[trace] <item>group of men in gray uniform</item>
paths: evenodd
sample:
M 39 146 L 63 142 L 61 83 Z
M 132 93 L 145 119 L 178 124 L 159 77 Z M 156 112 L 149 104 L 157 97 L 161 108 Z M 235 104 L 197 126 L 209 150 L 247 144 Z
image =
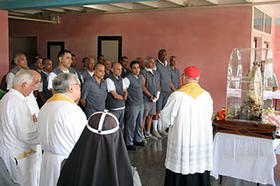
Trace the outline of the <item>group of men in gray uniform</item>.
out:
M 50 72 L 43 74 L 42 81 L 43 93 L 46 92 L 46 101 L 50 96 L 50 92 L 52 89 L 52 81 L 59 73 L 73 73 L 78 77 L 82 90 L 80 104 L 88 118 L 95 112 L 99 111 L 108 110 L 116 116 L 119 121 L 120 128 L 122 129 L 128 150 L 136 150 L 136 146 L 145 146 L 145 137 L 155 139 L 159 138 L 163 135 L 167 135 L 166 131 L 163 130 L 159 122 L 160 112 L 166 103 L 167 99 L 171 92 L 179 88 L 179 72 L 176 66 L 176 56 L 171 56 L 169 64 L 167 61 L 167 51 L 163 49 L 158 52 L 158 59 L 156 60 L 152 57 L 147 57 L 143 59 L 139 57 L 128 65 L 128 58 L 124 56 L 117 62 L 112 63 L 107 60 L 103 60 L 96 63 L 92 57 L 82 59 L 84 66 L 80 72 L 71 67 L 72 55 L 70 51 L 66 50 L 60 52 L 58 56 L 59 57 L 58 66 Z M 154 129 L 150 133 L 152 124 Z

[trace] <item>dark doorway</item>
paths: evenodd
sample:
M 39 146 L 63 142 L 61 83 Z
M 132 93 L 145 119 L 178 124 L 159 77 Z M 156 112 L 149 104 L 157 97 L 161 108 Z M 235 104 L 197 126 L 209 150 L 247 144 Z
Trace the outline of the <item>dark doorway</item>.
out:
M 122 54 L 122 36 L 98 36 L 98 56 L 102 55 L 100 54 L 104 55 L 105 59 L 107 59 L 113 62 L 117 61 L 121 58 Z
M 51 41 L 50 43 L 50 40 L 47 44 L 47 54 L 48 58 L 52 60 L 53 61 L 53 65 L 56 67 L 58 64 L 58 57 L 57 59 L 58 53 L 62 50 L 64 50 L 64 42 L 62 41 Z

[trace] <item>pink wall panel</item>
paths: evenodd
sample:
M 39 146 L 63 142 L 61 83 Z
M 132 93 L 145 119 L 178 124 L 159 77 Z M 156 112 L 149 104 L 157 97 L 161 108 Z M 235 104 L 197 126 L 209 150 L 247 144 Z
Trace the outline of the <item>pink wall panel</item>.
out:
M 9 43 L 8 26 L 8 12 L 6 11 L 0 10 L 0 26 L 1 24 L 0 33 L 0 81 L 2 77 L 8 70 L 9 68 Z
M 251 29 L 251 7 L 233 7 L 229 8 L 199 8 L 180 10 L 159 11 L 135 13 L 113 14 L 94 14 L 72 15 L 66 15 L 62 17 L 61 24 L 56 25 L 18 21 L 10 21 L 10 33 L 11 37 L 20 36 L 38 35 L 38 53 L 46 57 L 47 49 L 47 41 L 65 41 L 65 47 L 75 53 L 80 61 L 86 55 L 96 56 L 97 52 L 97 36 L 102 35 L 121 35 L 123 38 L 123 55 L 128 56 L 130 61 L 138 56 L 145 56 L 149 55 L 157 57 L 158 50 L 162 48 L 166 48 L 169 56 L 174 54 L 178 59 L 178 67 L 182 73 L 183 68 L 189 65 L 195 65 L 201 69 L 201 85 L 212 94 L 215 110 L 225 105 L 226 75 L 229 56 L 233 48 L 243 48 L 250 47 Z
M 273 34 L 274 38 L 273 40 L 274 46 L 274 50 L 272 51 L 274 51 L 273 55 L 274 59 L 273 58 L 274 62 L 274 72 L 276 73 L 278 80 L 279 83 L 280 81 L 280 25 L 278 22 L 276 25 L 275 23 L 274 32 L 274 36 Z

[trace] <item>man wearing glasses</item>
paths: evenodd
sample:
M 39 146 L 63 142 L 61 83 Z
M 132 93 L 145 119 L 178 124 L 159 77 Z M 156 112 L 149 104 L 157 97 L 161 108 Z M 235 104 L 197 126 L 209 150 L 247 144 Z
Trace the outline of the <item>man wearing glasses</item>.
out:
M 76 76 L 71 73 L 62 73 L 55 77 L 53 84 L 53 88 L 54 94 L 41 109 L 38 119 L 39 129 L 39 140 L 44 151 L 42 160 L 40 182 L 40 186 L 51 186 L 56 185 L 60 172 L 61 162 L 68 157 L 72 149 L 79 138 L 83 129 L 87 123 L 87 119 L 84 113 L 77 104 L 79 101 L 81 93 L 80 85 Z

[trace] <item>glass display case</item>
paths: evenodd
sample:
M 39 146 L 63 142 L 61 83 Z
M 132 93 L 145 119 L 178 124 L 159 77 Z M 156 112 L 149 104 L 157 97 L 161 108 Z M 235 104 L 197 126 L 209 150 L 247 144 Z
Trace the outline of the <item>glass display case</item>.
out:
M 262 111 L 264 109 L 268 109 L 272 108 L 272 104 L 273 70 L 273 63 L 271 51 L 270 49 L 264 49 L 247 48 L 243 49 L 234 49 L 232 52 L 229 60 L 227 76 L 227 83 L 226 100 L 227 120 L 244 120 L 261 121 Z

